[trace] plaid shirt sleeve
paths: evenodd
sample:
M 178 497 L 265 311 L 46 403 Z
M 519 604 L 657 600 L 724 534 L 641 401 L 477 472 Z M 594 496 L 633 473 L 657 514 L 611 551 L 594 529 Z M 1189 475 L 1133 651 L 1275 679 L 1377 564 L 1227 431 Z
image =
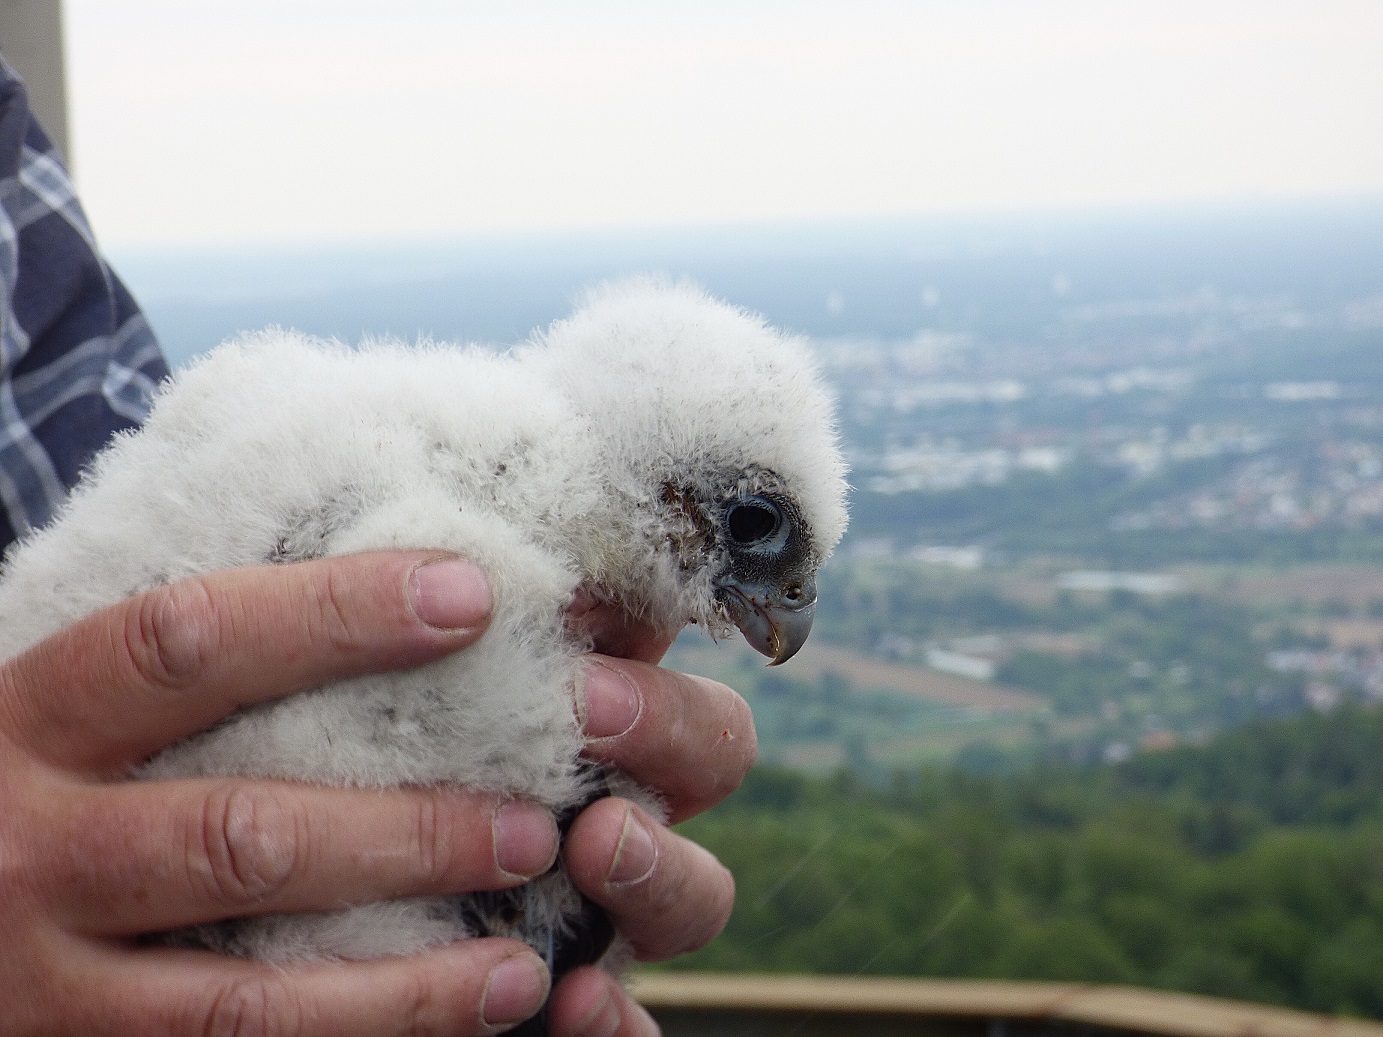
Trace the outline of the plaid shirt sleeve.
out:
M 115 432 L 138 425 L 146 416 L 155 386 L 169 372 L 151 330 L 134 301 L 101 256 L 66 171 L 47 136 L 30 113 L 25 87 L 0 57 L 0 548 L 52 518 L 86 463 Z

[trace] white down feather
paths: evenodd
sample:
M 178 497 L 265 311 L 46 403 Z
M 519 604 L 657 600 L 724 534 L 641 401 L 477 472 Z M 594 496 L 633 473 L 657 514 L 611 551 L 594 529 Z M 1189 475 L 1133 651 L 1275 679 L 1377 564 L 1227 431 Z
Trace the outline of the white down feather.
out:
M 474 646 L 415 670 L 356 678 L 243 712 L 147 762 L 141 777 L 243 773 L 367 787 L 447 782 L 531 797 L 559 810 L 584 800 L 570 692 L 584 645 L 563 634 L 562 609 L 583 585 L 672 631 L 692 619 L 723 630 L 705 574 L 687 579 L 669 545 L 671 520 L 656 497 L 665 478 L 704 481 L 725 470 L 771 471 L 794 493 L 823 559 L 845 529 L 844 476 L 828 397 L 802 343 L 692 288 L 639 279 L 598 290 L 580 311 L 505 355 L 473 347 L 372 342 L 353 349 L 277 328 L 239 337 L 166 383 L 142 432 L 121 436 L 95 461 L 57 520 L 10 551 L 0 578 L 0 655 L 7 658 L 85 615 L 139 591 L 188 576 L 272 561 L 381 548 L 444 548 L 475 559 L 488 573 L 497 602 L 491 628 Z M 465 935 L 419 899 L 316 916 L 279 916 L 250 923 L 233 949 L 272 960 L 402 954 Z M 558 926 L 574 895 L 563 878 L 542 894 Z

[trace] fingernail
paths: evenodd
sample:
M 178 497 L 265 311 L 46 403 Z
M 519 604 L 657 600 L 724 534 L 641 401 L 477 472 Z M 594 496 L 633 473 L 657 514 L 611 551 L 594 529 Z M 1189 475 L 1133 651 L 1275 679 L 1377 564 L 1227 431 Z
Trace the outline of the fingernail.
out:
M 530 953 L 520 953 L 500 963 L 490 974 L 482 1000 L 481 1013 L 484 1023 L 490 1026 L 512 1025 L 532 1017 L 546 1000 L 549 984 L 548 972 L 536 956 Z
M 545 873 L 555 860 L 558 847 L 558 832 L 555 820 L 551 812 L 537 804 L 521 800 L 512 800 L 502 804 L 495 812 L 492 821 L 495 861 L 500 870 L 512 876 L 528 878 Z
M 642 700 L 633 682 L 622 673 L 602 663 L 592 660 L 587 666 L 580 691 L 582 728 L 588 738 L 603 738 L 623 735 L 633 728 L 641 712 Z
M 607 884 L 619 886 L 629 886 L 644 881 L 651 876 L 658 859 L 657 843 L 645 823 L 632 808 L 627 811 L 624 825 L 612 864 L 607 874 Z
M 481 626 L 490 615 L 493 602 L 488 580 L 482 570 L 471 561 L 457 558 L 443 558 L 420 565 L 413 570 L 408 579 L 408 596 L 413 611 L 422 621 L 433 627 L 451 630 L 464 630 Z

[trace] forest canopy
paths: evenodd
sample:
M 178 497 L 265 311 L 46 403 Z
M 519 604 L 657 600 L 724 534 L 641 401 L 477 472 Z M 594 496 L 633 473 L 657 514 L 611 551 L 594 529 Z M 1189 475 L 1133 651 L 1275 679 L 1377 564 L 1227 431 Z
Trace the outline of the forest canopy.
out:
M 677 966 L 690 969 L 1070 980 L 1138 984 L 1383 1019 L 1383 710 L 1345 709 L 1253 724 L 1201 745 L 1142 755 L 1115 767 L 1040 766 L 1018 774 L 978 775 L 953 769 L 897 772 L 886 785 L 866 783 L 846 770 L 824 779 L 778 769 L 757 768 L 734 798 L 682 829 L 717 853 L 737 876 L 736 915 L 722 938 Z

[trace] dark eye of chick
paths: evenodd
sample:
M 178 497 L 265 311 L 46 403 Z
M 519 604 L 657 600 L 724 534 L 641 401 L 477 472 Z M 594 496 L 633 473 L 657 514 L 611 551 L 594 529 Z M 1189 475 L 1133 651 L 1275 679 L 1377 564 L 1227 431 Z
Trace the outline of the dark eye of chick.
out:
M 760 544 L 773 538 L 783 525 L 783 515 L 779 508 L 766 498 L 754 496 L 730 505 L 726 513 L 726 526 L 732 540 L 738 545 L 747 546 Z

